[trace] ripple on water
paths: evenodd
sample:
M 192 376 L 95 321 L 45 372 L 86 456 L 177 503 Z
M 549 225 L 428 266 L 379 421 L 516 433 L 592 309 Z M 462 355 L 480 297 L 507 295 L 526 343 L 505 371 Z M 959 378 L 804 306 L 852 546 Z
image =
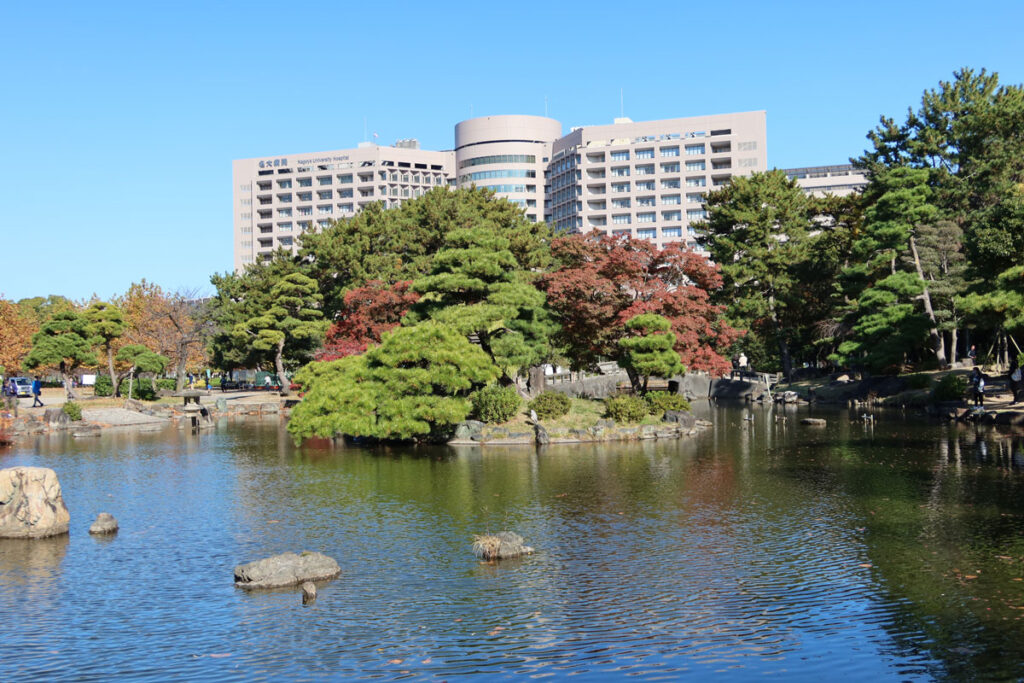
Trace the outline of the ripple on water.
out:
M 296 452 L 272 423 L 222 425 L 207 435 L 107 435 L 88 444 L 51 442 L 7 456 L 0 464 L 31 463 L 57 468 L 73 515 L 72 535 L 62 541 L 0 546 L 0 613 L 20 615 L 0 622 L 5 657 L 0 658 L 0 678 L 50 680 L 121 677 L 147 681 L 180 678 L 240 679 L 391 678 L 465 675 L 603 678 L 636 675 L 651 679 L 710 674 L 739 680 L 766 673 L 816 680 L 840 668 L 849 677 L 929 678 L 940 666 L 906 605 L 886 593 L 866 544 L 862 506 L 820 461 L 801 471 L 779 447 L 779 439 L 800 439 L 798 430 L 777 434 L 771 450 L 713 433 L 692 442 L 526 453 L 452 455 L 427 449 L 380 455 L 354 450 Z M 230 585 L 233 565 L 286 550 L 319 549 L 339 559 L 343 577 L 322 586 L 315 604 L 302 608 L 296 590 L 246 593 Z M 513 527 L 539 550 L 531 557 L 495 565 L 479 563 L 468 551 L 474 532 Z M 115 512 L 122 529 L 115 539 L 97 540 L 84 533 L 87 520 L 101 510 Z M 802 457 L 827 458 L 805 444 Z

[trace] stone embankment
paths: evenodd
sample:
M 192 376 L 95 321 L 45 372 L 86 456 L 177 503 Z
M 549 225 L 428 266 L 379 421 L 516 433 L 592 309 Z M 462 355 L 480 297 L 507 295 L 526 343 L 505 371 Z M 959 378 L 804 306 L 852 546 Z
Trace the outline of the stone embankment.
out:
M 711 426 L 711 422 L 695 419 L 692 414 L 682 411 L 668 411 L 660 424 L 619 425 L 610 419 L 600 419 L 593 426 L 586 428 L 562 428 L 552 425 L 522 425 L 520 429 L 501 426 L 488 425 L 471 419 L 461 423 L 457 426 L 454 438 L 447 443 L 451 445 L 525 445 L 570 444 L 592 442 L 649 440 L 656 439 L 675 439 L 694 434 L 700 429 Z
M 122 407 L 88 408 L 88 401 L 83 401 L 82 421 L 72 421 L 59 406 L 42 409 L 20 409 L 18 417 L 10 419 L 10 433 L 12 437 L 59 432 L 68 432 L 77 437 L 98 435 L 102 430 L 114 427 L 123 428 L 160 429 L 169 425 L 184 427 L 191 425 L 192 418 L 198 411 L 208 421 L 222 417 L 249 416 L 272 416 L 287 415 L 292 401 L 277 396 L 262 394 L 229 398 L 203 395 L 210 403 L 188 404 L 149 403 L 132 399 L 124 400 Z

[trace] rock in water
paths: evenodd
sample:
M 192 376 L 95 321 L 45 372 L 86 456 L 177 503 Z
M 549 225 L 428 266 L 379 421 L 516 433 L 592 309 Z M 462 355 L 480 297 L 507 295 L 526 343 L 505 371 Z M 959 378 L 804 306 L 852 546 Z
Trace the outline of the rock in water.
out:
M 825 426 L 827 423 L 825 419 L 819 418 L 804 418 L 799 422 L 803 425 L 816 426 Z
M 522 537 L 515 533 L 507 531 L 503 531 L 493 535 L 489 534 L 475 537 L 473 547 L 474 554 L 482 559 L 491 560 L 511 558 L 534 553 L 534 548 L 524 545 Z
M 302 599 L 303 604 L 307 604 L 316 600 L 317 594 L 316 584 L 310 582 L 306 582 L 301 585 L 303 598 Z
M 89 529 L 89 533 L 98 535 L 107 534 L 112 534 L 117 532 L 119 527 L 117 520 L 110 514 L 102 511 Z
M 544 427 L 539 424 L 535 424 L 535 441 L 538 446 L 544 446 L 550 444 L 550 436 Z
M 234 570 L 235 584 L 245 589 L 272 588 L 299 584 L 309 581 L 316 581 L 336 578 L 341 572 L 340 567 L 335 560 L 321 553 L 306 551 L 300 554 L 287 553 L 237 566 Z
M 42 538 L 68 533 L 70 516 L 62 497 L 61 488 L 56 474 L 52 469 L 37 467 L 17 467 L 0 470 L 0 538 Z

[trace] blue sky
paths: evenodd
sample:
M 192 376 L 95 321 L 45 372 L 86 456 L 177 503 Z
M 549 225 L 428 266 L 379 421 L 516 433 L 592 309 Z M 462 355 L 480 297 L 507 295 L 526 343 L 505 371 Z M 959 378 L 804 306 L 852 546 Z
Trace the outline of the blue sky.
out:
M 621 87 L 627 116 L 640 120 L 763 109 L 767 111 L 769 165 L 780 167 L 841 163 L 864 150 L 866 133 L 883 113 L 900 119 L 923 93 L 964 65 L 998 71 L 1003 83 L 1024 83 L 1024 54 L 1020 49 L 1024 4 L 1017 2 L 950 3 L 715 2 L 705 8 L 686 2 L 347 3 L 293 2 L 5 3 L 0 12 L 0 202 L 0 243 L 4 256 L 0 295 L 13 299 L 53 293 L 77 299 L 121 293 L 143 277 L 166 288 L 211 291 L 209 275 L 232 268 L 231 159 L 351 147 L 363 139 L 364 119 L 382 144 L 415 136 L 424 148 L 450 149 L 455 123 L 472 115 L 545 113 L 569 126 L 608 123 L 618 114 Z

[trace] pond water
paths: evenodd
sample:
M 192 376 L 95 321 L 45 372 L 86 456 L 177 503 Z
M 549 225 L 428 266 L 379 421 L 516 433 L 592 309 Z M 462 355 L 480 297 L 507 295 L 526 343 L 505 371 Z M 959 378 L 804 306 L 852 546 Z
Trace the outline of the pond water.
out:
M 98 438 L 41 437 L 0 452 L 0 467 L 39 465 L 57 470 L 72 517 L 72 533 L 63 539 L 0 542 L 0 680 L 419 678 L 487 677 L 668 678 L 707 676 L 737 681 L 767 675 L 807 681 L 842 674 L 854 680 L 1008 679 L 1024 677 L 1024 440 L 1018 435 L 886 414 L 865 425 L 848 411 L 814 412 L 829 419 L 824 429 L 800 426 L 803 411 L 712 406 L 700 409 L 715 425 L 691 440 L 533 449 L 294 447 L 277 420 L 226 420 L 201 435 L 171 429 L 155 433 L 108 431 Z M 247 593 L 232 586 L 232 569 L 237 563 L 303 549 L 323 551 L 339 560 L 343 576 L 321 586 L 317 602 L 303 607 L 298 589 Z M 469 551 L 474 534 L 505 529 L 519 531 L 538 553 L 520 560 L 483 565 Z M 115 514 L 122 528 L 114 539 L 90 538 L 87 527 L 101 510 Z

